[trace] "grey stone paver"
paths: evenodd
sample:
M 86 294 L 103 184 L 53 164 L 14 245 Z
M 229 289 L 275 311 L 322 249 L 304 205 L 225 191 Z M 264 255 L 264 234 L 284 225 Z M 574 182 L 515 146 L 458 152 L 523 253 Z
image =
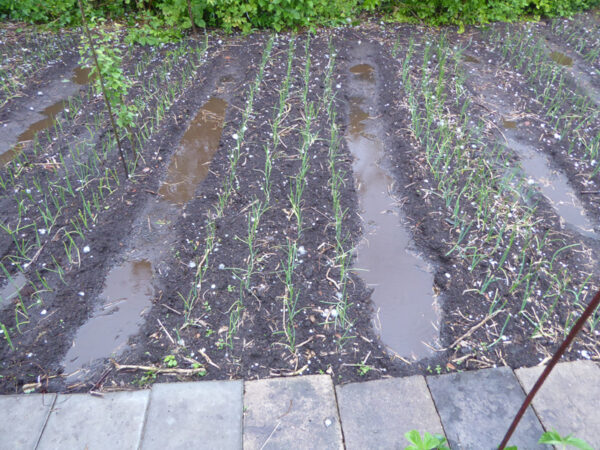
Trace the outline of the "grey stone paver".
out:
M 413 429 L 423 432 L 443 434 L 443 430 L 424 378 L 420 375 L 406 378 L 395 378 L 336 386 L 336 390 L 344 437 L 347 449 L 366 449 L 403 448 L 410 443 L 404 438 L 404 433 Z
M 571 434 L 586 441 L 594 448 L 600 448 L 600 367 L 590 361 L 577 361 L 557 364 L 533 399 L 533 406 L 544 426 L 548 430 L 554 428 L 562 435 Z M 545 367 L 519 368 L 515 372 L 525 391 L 528 393 Z
M 137 449 L 141 436 L 145 413 L 149 396 L 149 391 L 106 393 L 101 398 L 85 394 L 58 395 L 39 444 L 39 449 L 129 449 Z
M 18 395 L 0 396 L 0 449 L 4 450 L 23 449 L 33 449 L 38 441 L 47 419 L 52 405 L 57 394 L 31 394 L 29 395 Z
M 243 381 L 207 381 L 201 382 L 158 384 L 153 386 L 143 435 L 141 448 L 145 450 L 164 449 L 202 448 L 213 449 L 237 449 L 242 447 L 242 407 Z
M 457 449 L 496 449 L 526 396 L 511 369 L 504 367 L 499 368 L 427 377 L 427 381 L 449 442 L 451 447 Z M 536 444 L 544 431 L 530 407 L 526 412 L 509 444 L 526 449 L 547 448 Z
M 278 378 L 245 382 L 244 409 L 244 429 L 243 442 L 245 450 L 260 449 L 290 449 L 329 449 L 342 448 L 342 438 L 332 381 L 328 375 L 313 375 L 289 378 Z

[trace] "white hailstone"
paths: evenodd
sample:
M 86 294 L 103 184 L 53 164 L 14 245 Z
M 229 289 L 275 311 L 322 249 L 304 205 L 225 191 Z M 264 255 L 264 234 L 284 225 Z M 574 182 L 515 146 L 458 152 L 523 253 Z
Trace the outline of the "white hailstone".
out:
M 329 309 L 326 308 L 322 313 L 321 315 L 324 317 L 327 317 L 329 314 Z
M 82 291 L 81 291 L 77 294 L 82 297 L 86 294 Z
M 328 418 L 326 419 L 325 419 L 324 423 L 326 427 L 328 427 L 332 425 L 332 420 Z
M 29 108 L 32 112 L 34 109 L 34 108 L 30 106 Z
M 45 309 L 43 309 L 40 313 L 41 315 L 45 315 L 47 314 L 47 310 Z
M 336 83 L 336 88 L 339 89 L 341 88 L 341 84 L 339 82 L 337 85 Z
M 338 316 L 338 312 L 337 309 L 332 309 L 331 312 L 331 316 L 335 318 L 336 317 Z
M 304 246 L 300 246 L 298 249 L 298 254 L 301 256 L 305 255 L 307 252 Z
M 225 268 L 225 264 L 221 263 L 220 265 L 219 263 L 219 270 L 224 270 Z
M 37 94 L 38 96 L 42 96 L 43 94 L 43 92 L 42 91 L 38 91 Z
M 194 268 L 196 267 L 196 263 L 194 261 L 190 261 L 188 264 L 189 269 L 190 268 Z
M 554 133 L 554 138 L 558 140 L 562 139 L 561 138 L 561 135 L 557 133 Z
M 451 278 L 451 275 L 449 273 L 445 273 L 445 277 L 449 279 Z
M 215 284 L 211 284 L 211 289 L 214 289 L 212 290 L 216 289 L 216 285 Z
M 238 134 L 236 133 L 235 132 L 232 136 L 232 137 L 234 140 L 238 140 L 239 138 Z
M 89 253 L 90 251 L 90 247 L 86 245 L 85 247 L 84 245 L 83 252 L 85 253 Z
M 31 189 L 27 188 L 29 189 L 26 189 L 26 193 L 29 194 L 31 193 Z
M 530 179 L 527 180 L 527 182 L 529 185 L 533 185 L 535 182 L 535 180 L 534 180 L 530 178 Z

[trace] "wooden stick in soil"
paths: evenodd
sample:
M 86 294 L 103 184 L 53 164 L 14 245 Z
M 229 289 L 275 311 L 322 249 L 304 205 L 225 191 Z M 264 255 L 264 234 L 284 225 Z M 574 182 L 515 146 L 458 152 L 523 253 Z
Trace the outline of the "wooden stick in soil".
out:
M 193 33 L 196 34 L 197 34 L 197 29 L 195 24 L 191 6 L 191 0 L 187 0 L 188 12 L 192 27 Z
M 81 12 L 83 26 L 88 39 L 100 82 L 104 100 L 108 110 L 112 128 L 114 133 L 126 176 L 129 178 L 129 172 L 127 168 L 126 161 L 122 149 L 117 129 L 115 123 L 110 102 L 107 96 L 105 87 L 93 41 L 87 23 L 83 6 L 82 0 L 78 0 L 79 7 Z
M 568 334 L 567 338 L 563 342 L 541 374 L 521 406 L 502 441 L 498 450 L 504 450 L 509 440 L 525 412 L 531 403 L 536 394 L 552 370 L 584 325 L 588 319 L 600 304 L 600 291 L 598 291 Z

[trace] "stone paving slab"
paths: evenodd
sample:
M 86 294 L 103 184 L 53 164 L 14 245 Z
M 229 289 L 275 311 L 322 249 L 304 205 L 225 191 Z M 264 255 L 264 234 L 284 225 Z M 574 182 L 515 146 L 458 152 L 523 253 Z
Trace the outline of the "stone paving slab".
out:
M 0 396 L 0 449 L 4 450 L 23 449 L 32 449 L 36 446 L 45 425 L 52 406 L 56 398 L 56 394 L 32 394 L 28 395 L 18 395 Z
M 348 449 L 369 449 L 402 448 L 410 444 L 403 435 L 408 431 L 415 429 L 422 433 L 427 432 L 444 435 L 442 426 L 424 378 L 420 375 L 406 378 L 394 378 L 358 383 L 354 383 L 336 387 L 338 403 L 346 447 Z
M 298 377 L 268 379 L 246 382 L 244 400 L 244 427 L 243 444 L 245 450 L 262 449 L 328 449 L 343 448 L 342 434 L 338 416 L 333 384 L 329 375 L 311 375 Z
M 557 364 L 536 395 L 533 401 L 533 406 L 540 419 L 547 430 L 555 429 L 562 435 L 571 434 L 586 441 L 594 448 L 600 449 L 600 368 L 592 361 L 576 361 Z M 515 372 L 525 391 L 529 392 L 545 367 L 519 368 Z
M 427 377 L 428 384 L 451 447 L 455 449 L 496 449 L 525 398 L 523 391 L 511 369 L 507 367 Z M 536 444 L 544 431 L 533 411 L 530 407 L 526 412 L 509 444 L 525 449 L 542 449 L 547 447 Z
M 149 394 L 147 390 L 141 391 L 108 393 L 100 397 L 83 394 L 58 395 L 39 444 L 39 449 L 109 449 L 113 450 L 122 449 L 130 450 L 137 448 L 140 441 Z
M 243 381 L 204 381 L 200 382 L 158 384 L 153 386 L 143 435 L 141 448 L 145 450 L 179 449 L 190 448 L 235 449 L 242 447 L 242 411 Z

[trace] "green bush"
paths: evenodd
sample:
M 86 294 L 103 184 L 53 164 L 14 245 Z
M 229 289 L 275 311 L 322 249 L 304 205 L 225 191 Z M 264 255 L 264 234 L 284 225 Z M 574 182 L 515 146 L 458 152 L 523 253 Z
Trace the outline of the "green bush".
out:
M 355 18 L 363 11 L 379 11 L 391 20 L 421 22 L 434 25 L 486 23 L 493 21 L 512 21 L 524 16 L 562 16 L 600 4 L 600 0 L 372 0 L 190 0 L 194 21 L 198 27 L 216 27 L 229 31 L 236 30 L 249 31 L 254 28 L 271 28 L 276 30 L 342 23 L 349 18 Z M 149 44 L 178 38 L 181 31 L 191 27 L 187 0 L 84 0 L 89 16 L 113 18 L 121 18 L 127 15 L 131 22 L 130 40 Z M 0 0 L 0 17 L 8 19 L 33 23 L 48 23 L 58 26 L 74 25 L 80 23 L 76 0 Z
M 404 0 L 400 1 L 386 0 L 382 6 L 392 17 L 398 20 L 418 21 L 436 25 L 456 24 L 460 25 L 480 23 L 487 23 L 493 21 L 512 21 L 525 16 L 542 17 L 565 16 L 600 4 L 600 0 L 435 0 L 431 1 L 413 0 Z

